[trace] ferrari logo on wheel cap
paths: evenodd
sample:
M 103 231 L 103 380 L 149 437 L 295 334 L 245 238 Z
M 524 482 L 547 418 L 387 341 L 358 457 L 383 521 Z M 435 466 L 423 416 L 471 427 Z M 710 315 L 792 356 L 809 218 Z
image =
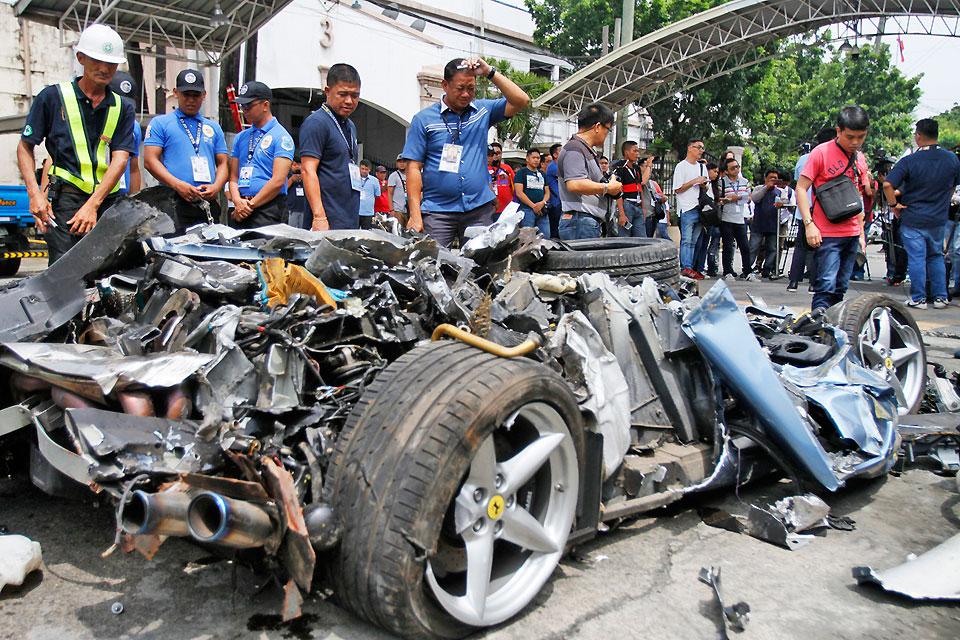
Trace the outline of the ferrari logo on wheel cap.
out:
M 887 357 L 884 362 L 885 367 L 888 369 L 894 369 L 894 364 L 892 358 L 888 357 Z
M 498 520 L 503 515 L 504 507 L 504 498 L 500 495 L 494 495 L 488 503 L 487 512 L 488 517 L 492 520 Z

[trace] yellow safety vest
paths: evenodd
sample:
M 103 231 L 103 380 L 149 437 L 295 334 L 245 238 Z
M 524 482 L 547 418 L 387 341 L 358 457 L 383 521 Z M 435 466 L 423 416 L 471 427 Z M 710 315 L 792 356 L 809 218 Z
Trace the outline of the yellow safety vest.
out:
M 110 163 L 109 144 L 114 136 L 121 112 L 122 106 L 120 96 L 113 92 L 114 104 L 108 108 L 106 122 L 94 155 L 88 147 L 88 140 L 80 106 L 72 82 L 61 82 L 58 86 L 63 106 L 65 110 L 80 171 L 79 177 L 60 166 L 53 166 L 51 170 L 52 174 L 68 182 L 87 194 L 92 194 L 96 187 L 102 180 Z M 119 188 L 119 182 L 111 192 L 116 192 Z

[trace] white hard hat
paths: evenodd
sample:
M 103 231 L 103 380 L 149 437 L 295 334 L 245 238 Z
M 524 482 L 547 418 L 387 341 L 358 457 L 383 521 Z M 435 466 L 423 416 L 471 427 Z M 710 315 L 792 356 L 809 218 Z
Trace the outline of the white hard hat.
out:
M 76 51 L 99 61 L 116 64 L 126 62 L 123 42 L 119 34 L 111 28 L 102 24 L 92 24 L 81 32 Z

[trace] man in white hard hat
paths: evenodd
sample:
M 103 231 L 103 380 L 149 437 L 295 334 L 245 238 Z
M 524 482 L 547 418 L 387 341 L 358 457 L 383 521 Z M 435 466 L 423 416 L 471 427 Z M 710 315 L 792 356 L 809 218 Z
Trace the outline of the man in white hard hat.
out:
M 50 264 L 57 260 L 95 226 L 100 213 L 108 208 L 117 197 L 118 183 L 136 146 L 133 133 L 135 114 L 133 105 L 108 88 L 120 62 L 125 62 L 124 45 L 118 33 L 105 25 L 95 24 L 83 30 L 76 48 L 76 57 L 83 69 L 83 75 L 75 80 L 45 87 L 33 102 L 17 150 L 18 165 L 29 194 L 30 208 L 38 231 L 46 235 Z M 50 186 L 47 193 L 42 192 L 36 180 L 34 148 L 44 140 L 52 162 Z

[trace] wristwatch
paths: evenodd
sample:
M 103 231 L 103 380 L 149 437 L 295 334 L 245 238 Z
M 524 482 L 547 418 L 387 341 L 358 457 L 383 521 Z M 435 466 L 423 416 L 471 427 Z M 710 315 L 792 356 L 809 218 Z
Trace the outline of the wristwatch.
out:
M 497 71 L 496 68 L 491 67 L 491 68 L 490 72 L 486 76 L 488 80 L 492 80 Z
M 804 220 L 803 221 L 804 226 L 809 226 L 807 225 L 813 224 L 814 220 L 813 222 L 812 216 L 810 219 Z

